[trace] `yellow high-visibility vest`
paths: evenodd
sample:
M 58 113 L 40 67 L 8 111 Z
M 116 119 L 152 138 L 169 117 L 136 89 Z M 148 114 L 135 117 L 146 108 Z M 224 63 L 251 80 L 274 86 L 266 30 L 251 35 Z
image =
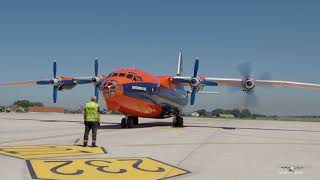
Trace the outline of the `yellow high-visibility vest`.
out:
M 89 122 L 100 122 L 99 106 L 100 105 L 94 102 L 88 102 L 90 103 L 86 103 L 85 108 L 85 113 L 86 121 Z

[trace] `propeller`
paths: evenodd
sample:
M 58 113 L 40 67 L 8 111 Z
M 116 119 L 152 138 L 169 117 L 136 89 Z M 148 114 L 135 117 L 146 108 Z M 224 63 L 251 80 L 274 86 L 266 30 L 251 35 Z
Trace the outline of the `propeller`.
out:
M 196 59 L 194 66 L 194 72 L 191 82 L 197 78 L 199 67 L 199 59 Z M 196 97 L 196 93 L 198 88 L 198 86 L 192 86 L 191 99 L 191 105 L 194 105 Z M 196 83 L 195 80 L 194 83 Z
M 57 102 L 58 90 L 58 86 L 56 85 L 57 86 L 53 86 L 53 102 L 56 103 Z M 57 77 L 57 63 L 55 60 L 53 63 L 53 76 L 55 80 Z
M 99 95 L 100 85 L 101 85 L 103 81 L 103 77 L 98 75 L 99 67 L 99 63 L 98 58 L 96 58 L 94 64 L 94 77 L 88 77 L 80 78 L 77 80 L 77 84 L 85 84 L 92 83 L 94 86 L 94 94 L 97 98 L 97 102 L 99 99 L 99 97 L 100 93 Z
M 94 92 L 96 97 L 97 97 L 97 102 L 99 99 L 99 93 L 100 85 L 102 81 L 102 78 L 99 76 L 98 75 L 99 65 L 98 58 L 95 59 L 94 68 L 95 74 L 95 78 L 93 78 L 93 81 L 95 88 Z
M 59 86 L 61 83 L 61 82 L 57 77 L 57 63 L 55 60 L 53 63 L 53 79 L 47 80 L 41 80 L 36 82 L 36 84 L 41 85 L 50 85 L 50 83 L 53 87 L 53 92 L 52 96 L 53 98 L 53 102 L 55 103 L 57 102 L 58 90 Z
M 255 107 L 259 105 L 259 101 L 258 97 L 255 92 L 255 81 L 252 77 L 252 63 L 250 62 L 245 62 L 238 65 L 238 70 L 241 75 L 243 78 L 243 91 L 247 92 L 246 93 L 245 102 L 245 106 L 248 107 Z M 258 77 L 258 79 L 263 80 L 271 80 L 272 78 L 271 73 L 269 72 L 265 72 Z
M 53 71 L 53 77 L 52 79 L 44 80 L 37 81 L 36 84 L 41 85 L 52 85 L 53 87 L 53 94 L 52 92 L 53 103 L 56 103 L 58 98 L 58 94 L 59 88 L 63 85 L 71 86 L 78 83 L 71 79 L 61 79 L 57 77 L 57 62 L 55 61 L 54 60 L 52 69 Z
M 191 92 L 191 99 L 190 104 L 193 105 L 194 105 L 196 99 L 196 95 L 199 90 L 200 90 L 201 86 L 216 86 L 216 84 L 208 81 L 203 80 L 202 81 L 200 77 L 198 77 L 199 63 L 199 59 L 197 58 L 194 65 L 194 70 L 193 77 L 191 79 L 190 83 L 192 91 Z

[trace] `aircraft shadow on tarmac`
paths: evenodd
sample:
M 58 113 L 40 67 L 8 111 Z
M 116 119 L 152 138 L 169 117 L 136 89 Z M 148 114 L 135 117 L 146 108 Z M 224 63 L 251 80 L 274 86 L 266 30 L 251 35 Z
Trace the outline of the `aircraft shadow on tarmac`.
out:
M 271 128 L 247 127 L 241 127 L 223 126 L 207 126 L 189 125 L 185 125 L 184 128 L 212 128 L 217 129 L 234 130 L 238 129 L 245 130 L 250 130 L 269 131 L 286 131 L 291 132 L 289 131 L 296 132 L 305 132 L 320 133 L 320 129 L 319 131 L 315 130 L 295 129 L 285 129 L 275 128 Z M 171 127 L 172 125 L 172 123 L 168 122 L 152 122 L 150 123 L 140 123 L 139 125 L 135 125 L 134 128 L 148 128 L 164 126 Z M 101 129 L 122 129 L 120 125 L 120 124 L 115 123 L 111 125 L 107 125 L 104 123 L 98 128 Z
M 172 123 L 168 122 L 153 122 L 149 123 L 139 123 L 139 124 L 134 126 L 134 128 L 145 128 L 158 127 L 165 126 L 169 127 L 172 126 Z M 106 125 L 111 123 L 101 123 L 101 127 L 100 125 L 99 129 L 122 129 L 120 124 L 116 123 L 110 125 Z
M 253 130 L 270 131 L 274 131 L 303 132 L 307 132 L 320 133 L 320 130 L 315 130 L 295 129 L 289 129 L 273 128 L 269 128 L 249 127 L 242 127 L 222 126 L 208 126 L 190 125 L 186 125 L 183 127 L 189 128 L 187 127 L 200 128 L 213 128 L 217 129 L 234 130 L 238 129 L 247 130 Z M 63 122 L 78 123 L 83 124 L 83 121 L 60 120 L 49 120 L 51 119 L 43 120 L 37 119 L 17 118 L 0 118 L 0 119 L 11 120 L 35 121 L 42 122 Z M 151 122 L 149 123 L 140 123 L 139 125 L 135 125 L 134 128 L 147 128 L 163 126 L 172 126 L 172 122 Z M 101 125 L 98 129 L 122 129 L 119 123 L 101 123 Z

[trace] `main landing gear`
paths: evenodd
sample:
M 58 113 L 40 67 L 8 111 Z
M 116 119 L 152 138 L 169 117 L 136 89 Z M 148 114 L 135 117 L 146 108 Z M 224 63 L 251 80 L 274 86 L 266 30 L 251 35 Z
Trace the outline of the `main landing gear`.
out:
M 179 110 L 177 110 L 175 115 L 173 119 L 173 127 L 183 127 L 184 122 L 183 121 L 183 117 L 181 117 L 181 114 Z
M 121 121 L 121 128 L 132 128 L 135 126 L 133 125 L 138 125 L 139 123 L 138 117 L 134 117 L 128 116 L 130 117 L 123 118 Z

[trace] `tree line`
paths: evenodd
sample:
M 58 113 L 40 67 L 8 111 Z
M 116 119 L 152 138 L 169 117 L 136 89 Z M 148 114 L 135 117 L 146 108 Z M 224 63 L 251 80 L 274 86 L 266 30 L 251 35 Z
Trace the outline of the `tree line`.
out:
M 263 117 L 267 117 L 264 115 L 256 114 L 252 114 L 250 110 L 248 109 L 241 109 L 243 110 L 237 109 L 232 109 L 232 110 L 217 108 L 219 109 L 212 110 L 211 112 L 204 109 L 201 109 L 195 112 L 199 113 L 200 116 L 219 117 L 223 114 L 233 115 L 236 118 L 252 118 Z

